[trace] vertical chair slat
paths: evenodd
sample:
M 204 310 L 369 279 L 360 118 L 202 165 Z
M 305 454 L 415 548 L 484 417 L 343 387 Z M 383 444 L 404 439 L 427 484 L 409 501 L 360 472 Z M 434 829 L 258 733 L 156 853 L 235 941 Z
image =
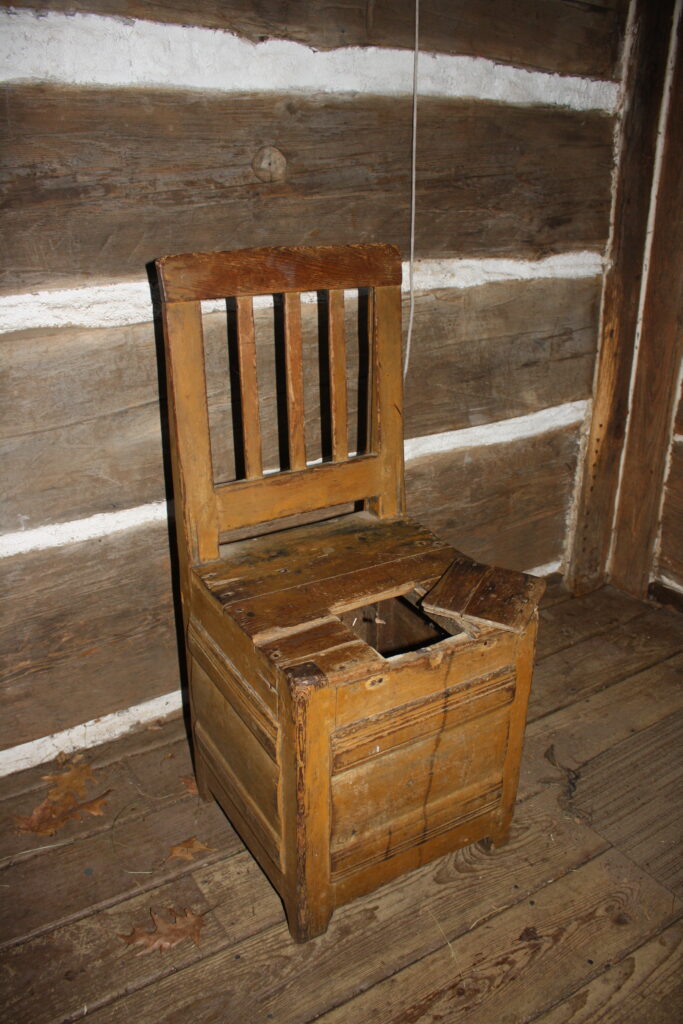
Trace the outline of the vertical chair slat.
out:
M 329 290 L 328 324 L 329 364 L 332 429 L 332 454 L 334 461 L 345 461 L 348 457 L 348 423 L 345 340 L 344 331 L 344 294 L 342 290 Z
M 306 455 L 304 429 L 304 400 L 300 297 L 298 293 L 285 293 L 284 300 L 285 353 L 286 363 L 286 382 L 289 464 L 290 469 L 297 470 L 306 468 Z
M 366 320 L 367 336 L 365 340 L 367 345 L 367 366 L 366 399 L 364 414 L 366 418 L 365 427 L 366 443 L 365 452 L 377 452 L 379 443 L 379 432 L 377 419 L 378 415 L 378 408 L 374 398 L 374 382 L 375 378 L 374 359 L 374 289 L 367 290 L 367 305 Z
M 253 301 L 251 297 L 237 297 L 237 317 L 240 382 L 245 470 L 247 478 L 257 478 L 263 476 L 259 407 L 256 364 L 256 350 L 253 311 Z

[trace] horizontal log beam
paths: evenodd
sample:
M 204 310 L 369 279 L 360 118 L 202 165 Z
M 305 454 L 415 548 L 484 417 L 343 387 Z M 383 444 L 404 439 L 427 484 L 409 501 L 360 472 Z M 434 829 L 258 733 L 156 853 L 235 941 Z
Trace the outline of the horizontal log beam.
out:
M 148 261 L 172 253 L 255 246 L 387 242 L 407 253 L 409 242 L 411 105 L 410 98 L 199 93 L 176 90 L 82 88 L 16 84 L 4 86 L 0 142 L 7 157 L 0 184 L 5 190 L 0 292 L 138 277 Z M 612 118 L 605 114 L 462 100 L 422 98 L 417 156 L 417 257 L 482 255 L 531 256 L 603 247 L 608 230 L 612 152 Z M 285 157 L 278 180 L 262 181 L 253 166 L 259 147 L 253 139 L 264 139 Z
M 487 57 L 499 61 L 544 70 L 602 78 L 616 78 L 628 6 L 627 0 L 594 0 L 589 4 L 575 4 L 560 0 L 491 0 L 431 0 L 420 13 L 421 48 L 428 51 Z M 146 18 L 158 22 L 226 30 L 258 43 L 265 38 L 291 39 L 322 50 L 347 46 L 413 47 L 413 4 L 400 0 L 375 0 L 369 9 L 366 0 L 348 0 L 343 4 L 331 4 L 322 0 L 305 0 L 283 4 L 282 0 L 230 0 L 229 6 L 219 0 L 95 0 L 12 0 L 12 6 L 48 11 L 89 12 L 128 18 Z

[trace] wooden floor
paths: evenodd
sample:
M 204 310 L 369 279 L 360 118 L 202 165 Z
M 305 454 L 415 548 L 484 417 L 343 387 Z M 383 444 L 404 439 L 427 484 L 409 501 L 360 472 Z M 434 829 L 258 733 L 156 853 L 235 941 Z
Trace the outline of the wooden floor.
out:
M 16 831 L 17 817 L 27 819 L 52 787 L 42 776 L 66 774 L 68 764 L 44 766 L 3 780 L 1 982 L 6 1021 L 40 1024 L 50 1021 L 254 1024 L 258 1022 L 343 1024 L 484 1021 L 488 1023 L 683 1022 L 683 616 L 636 602 L 609 589 L 572 601 L 558 584 L 551 586 L 544 605 L 520 793 L 511 843 L 496 852 L 475 847 L 441 859 L 336 912 L 327 934 L 301 947 L 291 942 L 279 900 L 216 806 L 203 804 L 184 781 L 192 773 L 183 725 L 178 719 L 88 752 L 93 778 L 82 768 L 69 777 L 86 784 L 78 803 L 92 801 L 108 790 L 107 799 L 51 835 Z M 164 952 L 125 942 L 135 928 L 152 932 L 151 909 L 161 917 L 160 934 L 169 934 L 170 908 L 177 910 L 181 928 L 192 922 L 199 947 L 189 937 Z

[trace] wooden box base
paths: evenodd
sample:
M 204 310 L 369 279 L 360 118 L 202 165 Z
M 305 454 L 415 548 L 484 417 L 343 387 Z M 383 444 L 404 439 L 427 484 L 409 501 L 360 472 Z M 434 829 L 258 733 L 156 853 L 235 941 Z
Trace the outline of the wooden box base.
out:
M 195 622 L 190 624 L 191 694 L 198 778 L 202 794 L 215 796 L 282 897 L 292 935 L 300 942 L 324 931 L 334 908 L 402 873 L 443 854 L 487 837 L 498 845 L 507 839 L 516 792 L 536 630 L 535 614 L 521 634 L 490 628 L 474 639 L 463 633 L 454 635 L 416 610 L 413 590 L 340 610 L 296 633 L 266 638 L 257 648 L 259 656 L 250 667 L 237 624 L 214 608 L 217 636 Z M 203 603 L 208 607 L 214 599 L 204 592 Z

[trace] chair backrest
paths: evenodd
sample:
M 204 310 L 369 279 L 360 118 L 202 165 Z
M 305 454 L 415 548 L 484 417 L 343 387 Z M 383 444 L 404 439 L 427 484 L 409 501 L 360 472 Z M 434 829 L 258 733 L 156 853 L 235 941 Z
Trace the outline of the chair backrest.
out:
M 380 517 L 395 517 L 404 511 L 401 328 L 401 259 L 394 246 L 370 245 L 270 248 L 169 256 L 156 261 L 163 315 L 175 499 L 192 563 L 217 559 L 220 538 L 236 530 L 285 517 L 361 500 Z M 212 461 L 201 301 L 217 299 L 235 300 L 243 479 L 216 484 Z M 288 458 L 285 471 L 263 472 L 254 321 L 254 296 L 277 296 L 282 310 Z M 327 460 L 314 465 L 307 463 L 304 434 L 301 308 L 302 293 L 325 293 L 328 380 L 331 426 L 331 451 Z M 369 360 L 367 444 L 363 453 L 349 453 L 344 322 L 344 289 L 367 289 Z

